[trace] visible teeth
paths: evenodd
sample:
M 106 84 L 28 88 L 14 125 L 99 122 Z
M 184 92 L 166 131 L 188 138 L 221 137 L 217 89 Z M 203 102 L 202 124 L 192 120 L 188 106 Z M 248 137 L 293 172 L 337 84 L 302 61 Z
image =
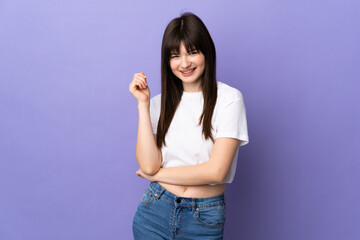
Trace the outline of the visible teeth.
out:
M 189 73 L 193 71 L 194 69 L 191 70 L 186 72 L 182 72 L 185 73 Z

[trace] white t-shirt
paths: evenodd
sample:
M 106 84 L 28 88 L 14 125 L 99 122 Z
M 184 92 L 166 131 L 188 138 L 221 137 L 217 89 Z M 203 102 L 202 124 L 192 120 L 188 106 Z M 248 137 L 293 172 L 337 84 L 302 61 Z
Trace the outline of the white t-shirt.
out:
M 183 92 L 182 97 L 165 137 L 166 146 L 162 146 L 162 168 L 194 165 L 206 162 L 210 159 L 214 143 L 209 139 L 205 141 L 202 131 L 202 125 L 197 127 L 203 108 L 203 95 L 201 91 L 199 92 Z M 217 80 L 218 92 L 217 100 L 212 118 L 212 132 L 214 139 L 221 137 L 237 138 L 241 141 L 239 147 L 248 143 L 248 136 L 246 114 L 245 107 L 242 94 L 239 90 Z M 153 133 L 157 134 L 157 128 L 161 107 L 161 93 L 150 99 L 150 114 Z M 237 150 L 230 169 L 223 183 L 232 183 L 235 173 L 238 155 L 238 148 Z

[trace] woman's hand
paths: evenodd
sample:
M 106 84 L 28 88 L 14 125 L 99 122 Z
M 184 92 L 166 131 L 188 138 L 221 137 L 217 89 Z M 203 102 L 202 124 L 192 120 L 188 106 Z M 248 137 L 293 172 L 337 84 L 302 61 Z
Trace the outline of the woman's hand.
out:
M 146 81 L 146 75 L 142 72 L 138 73 L 135 73 L 134 76 L 133 80 L 130 84 L 129 86 L 129 90 L 136 99 L 137 99 L 138 103 L 149 103 L 150 101 L 150 91 Z
M 148 175 L 142 172 L 143 171 L 139 168 L 136 173 L 139 177 L 144 178 L 149 181 L 153 182 L 156 181 L 155 176 L 156 175 Z

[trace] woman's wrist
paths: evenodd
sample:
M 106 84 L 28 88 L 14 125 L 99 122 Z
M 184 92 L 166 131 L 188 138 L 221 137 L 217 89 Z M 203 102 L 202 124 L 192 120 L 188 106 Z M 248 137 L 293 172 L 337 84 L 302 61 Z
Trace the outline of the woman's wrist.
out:
M 153 182 L 157 182 L 160 181 L 159 176 L 160 175 L 158 175 L 161 169 L 161 167 L 156 174 L 152 175 L 152 180 Z
M 141 109 L 149 109 L 150 105 L 150 102 L 138 102 L 138 107 L 139 111 Z

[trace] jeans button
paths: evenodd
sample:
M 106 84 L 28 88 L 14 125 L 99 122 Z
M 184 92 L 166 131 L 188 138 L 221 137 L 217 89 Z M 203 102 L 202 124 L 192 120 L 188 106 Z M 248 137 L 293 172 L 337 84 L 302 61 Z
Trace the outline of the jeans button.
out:
M 180 201 L 182 200 L 178 198 L 176 201 L 178 203 L 182 202 Z

